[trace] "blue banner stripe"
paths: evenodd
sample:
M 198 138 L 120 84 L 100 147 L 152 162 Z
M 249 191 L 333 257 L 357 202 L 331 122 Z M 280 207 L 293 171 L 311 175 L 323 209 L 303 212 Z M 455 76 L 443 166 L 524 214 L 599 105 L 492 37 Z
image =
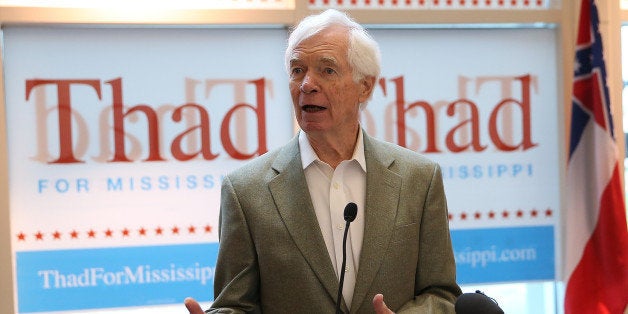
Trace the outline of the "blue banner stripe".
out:
M 190 296 L 202 301 L 210 301 L 213 297 L 213 281 L 218 248 L 218 243 L 198 244 L 44 251 L 16 252 L 18 285 L 18 312 L 46 312 L 181 303 L 185 297 Z M 485 283 L 540 280 L 555 280 L 554 226 L 452 230 L 451 234 L 457 266 L 457 279 L 460 284 Z
M 518 281 L 555 280 L 555 271 L 554 226 L 535 226 L 529 227 L 479 229 L 452 230 L 451 232 L 457 268 L 457 279 L 460 284 L 509 282 Z
M 219 243 L 198 244 L 67 250 L 17 252 L 18 312 L 29 312 L 59 311 L 181 303 L 185 297 L 190 296 L 202 301 L 213 300 L 213 279 Z

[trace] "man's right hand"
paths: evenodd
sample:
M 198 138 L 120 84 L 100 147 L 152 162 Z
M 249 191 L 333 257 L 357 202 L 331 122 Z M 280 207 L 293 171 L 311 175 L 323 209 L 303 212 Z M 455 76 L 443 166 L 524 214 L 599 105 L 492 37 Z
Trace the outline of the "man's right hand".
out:
M 204 314 L 204 312 L 201 307 L 197 301 L 190 297 L 189 297 L 184 300 L 184 303 L 186 307 L 189 312 L 189 314 Z

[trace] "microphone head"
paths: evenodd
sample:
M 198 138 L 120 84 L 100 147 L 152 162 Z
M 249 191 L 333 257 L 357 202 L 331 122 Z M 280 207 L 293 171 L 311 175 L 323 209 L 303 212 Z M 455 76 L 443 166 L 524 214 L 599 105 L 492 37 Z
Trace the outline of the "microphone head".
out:
M 458 314 L 504 314 L 503 310 L 499 306 L 495 300 L 485 295 L 485 294 L 478 290 L 474 293 L 464 293 L 457 298 L 455 305 L 455 313 Z
M 347 204 L 344 210 L 344 220 L 347 222 L 351 222 L 356 218 L 357 214 L 357 206 L 355 203 L 351 202 Z

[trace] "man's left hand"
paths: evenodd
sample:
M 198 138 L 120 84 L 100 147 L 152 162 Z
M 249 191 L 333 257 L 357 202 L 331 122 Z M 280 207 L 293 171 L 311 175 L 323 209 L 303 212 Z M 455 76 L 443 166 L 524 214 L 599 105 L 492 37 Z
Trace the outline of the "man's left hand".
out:
M 382 294 L 376 294 L 374 298 L 373 299 L 373 306 L 376 314 L 394 314 L 394 312 L 389 309 L 384 302 Z

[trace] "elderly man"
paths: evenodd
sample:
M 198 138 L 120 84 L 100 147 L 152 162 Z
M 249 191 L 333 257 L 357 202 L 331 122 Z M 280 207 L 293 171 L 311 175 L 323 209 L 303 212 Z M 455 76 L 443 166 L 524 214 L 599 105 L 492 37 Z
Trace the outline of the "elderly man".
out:
M 461 291 L 455 281 L 455 265 L 448 226 L 447 208 L 440 168 L 437 164 L 407 149 L 369 137 L 359 125 L 360 110 L 371 97 L 380 72 L 379 46 L 362 27 L 343 13 L 332 9 L 306 18 L 291 33 L 286 51 L 286 60 L 295 115 L 301 130 L 286 146 L 267 153 L 228 175 L 223 182 L 221 200 L 220 243 L 215 280 L 215 301 L 207 313 L 334 313 L 341 271 L 346 273 L 341 302 L 343 313 L 454 313 L 454 301 Z M 347 236 L 347 267 L 342 269 L 344 221 L 343 210 L 349 201 L 357 204 L 358 212 Z M 203 313 L 197 302 L 187 298 L 185 303 L 191 313 Z

